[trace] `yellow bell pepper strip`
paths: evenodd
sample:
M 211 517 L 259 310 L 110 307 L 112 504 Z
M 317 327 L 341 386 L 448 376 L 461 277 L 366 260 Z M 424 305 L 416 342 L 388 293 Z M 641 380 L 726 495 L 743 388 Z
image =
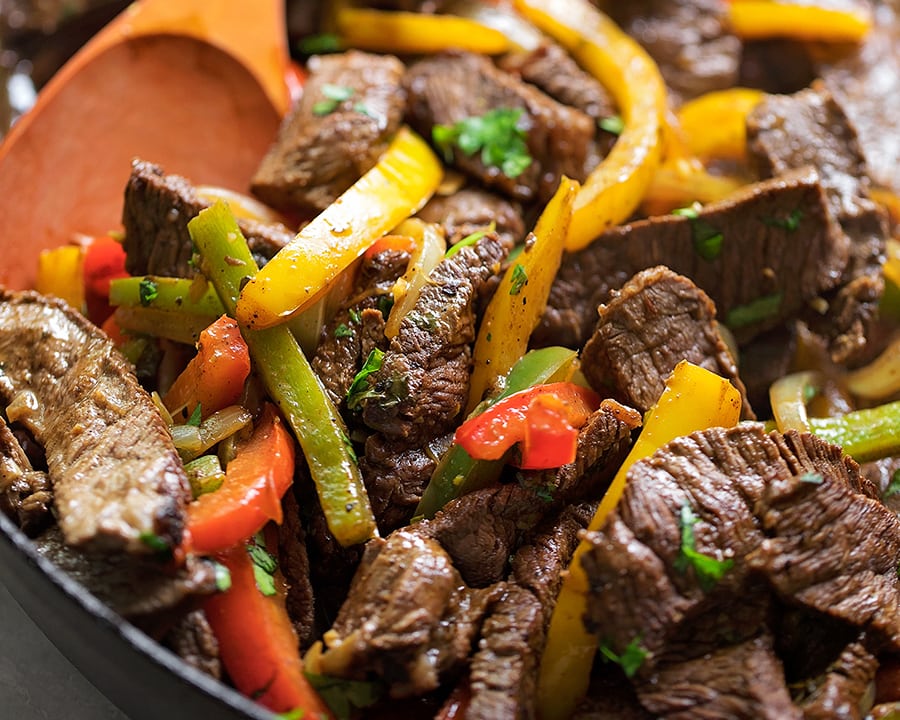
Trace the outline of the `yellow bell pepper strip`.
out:
M 799 40 L 831 42 L 860 42 L 872 27 L 872 16 L 868 10 L 860 7 L 838 9 L 806 3 L 765 0 L 732 0 L 728 5 L 728 23 L 733 33 L 743 39 L 756 39 L 783 37 Z
M 624 121 L 624 128 L 608 156 L 588 175 L 576 199 L 566 246 L 568 250 L 575 251 L 585 247 L 606 229 L 627 219 L 638 206 L 661 160 L 662 146 L 661 138 L 666 110 L 666 86 L 655 63 L 641 46 L 586 0 L 515 0 L 515 7 L 536 25 L 564 46 L 582 67 L 595 76 L 610 92 Z
M 853 411 L 838 416 L 825 418 L 808 418 L 810 432 L 831 443 L 841 446 L 844 452 L 859 463 L 863 463 L 897 455 L 900 451 L 900 400 L 874 407 Z
M 664 215 L 675 209 L 688 206 L 696 202 L 703 204 L 720 201 L 747 183 L 742 177 L 711 175 L 698 158 L 677 158 L 670 161 L 665 161 L 657 170 L 641 203 L 641 210 L 648 215 Z
M 537 222 L 533 235 L 526 242 L 523 250 L 507 269 L 483 316 L 473 351 L 473 369 L 470 379 L 467 413 L 472 412 L 487 392 L 491 392 L 498 379 L 504 377 L 527 350 L 529 340 L 544 311 L 552 283 L 560 265 L 571 218 L 573 205 L 579 189 L 578 183 L 563 176 L 558 189 L 546 206 Z
M 416 211 L 426 202 L 441 181 L 442 169 L 440 162 L 425 142 L 408 128 L 402 127 L 377 164 L 304 228 L 263 267 L 242 289 L 235 313 L 242 326 L 252 329 L 272 327 L 312 304 L 322 292 L 374 242 Z
M 35 289 L 40 293 L 61 298 L 74 308 L 82 312 L 85 312 L 85 290 L 83 276 L 84 247 L 80 245 L 65 245 L 56 248 L 42 251 L 39 256 L 37 273 L 35 281 Z
M 430 54 L 455 49 L 490 55 L 503 53 L 510 49 L 510 43 L 502 32 L 464 17 L 446 14 L 438 15 L 399 11 L 388 11 L 351 7 L 343 7 L 336 12 L 336 29 L 342 46 L 377 52 L 384 52 L 400 54 Z
M 731 427 L 738 422 L 741 404 L 740 394 L 728 381 L 698 366 L 682 361 L 676 366 L 655 406 L 648 411 L 641 434 L 612 481 L 589 526 L 589 530 L 600 530 L 624 491 L 628 471 L 635 462 L 651 455 L 659 448 L 677 437 L 715 426 Z M 538 716 L 545 720 L 563 720 L 571 716 L 577 704 L 587 691 L 592 662 L 597 648 L 598 639 L 586 630 L 583 623 L 589 582 L 581 565 L 581 558 L 590 546 L 582 541 L 573 555 L 553 611 L 540 667 L 537 697 Z
M 111 305 L 120 306 L 153 308 L 170 312 L 179 312 L 208 317 L 211 322 L 226 312 L 213 287 L 204 281 L 193 279 L 155 276 L 115 278 L 110 284 L 109 299 Z
M 377 534 L 375 521 L 365 488 L 342 420 L 289 329 L 284 326 L 258 330 L 250 330 L 238 320 L 256 370 L 268 392 L 291 427 L 300 444 L 309 467 L 329 529 L 341 545 L 347 546 L 362 542 Z M 201 257 L 201 268 L 214 286 L 227 312 L 234 313 L 242 282 L 257 272 L 256 265 L 233 216 L 224 204 L 219 202 L 190 221 L 188 229 Z
M 729 89 L 710 92 L 686 102 L 678 109 L 677 119 L 689 153 L 705 161 L 714 158 L 724 158 L 743 161 L 746 156 L 746 116 L 765 97 L 762 91 L 749 88 L 735 87 Z
M 178 376 L 162 399 L 170 414 L 183 409 L 185 419 L 192 417 L 196 411 L 202 419 L 239 401 L 251 369 L 249 351 L 235 320 L 224 314 L 201 332 L 197 345 L 197 353 Z
M 449 501 L 459 496 L 490 484 L 498 478 L 505 464 L 500 460 L 475 460 L 460 445 L 454 444 L 442 457 L 432 475 L 414 514 L 415 518 L 431 518 Z M 539 384 L 569 380 L 577 360 L 577 352 L 555 345 L 527 352 L 513 367 L 506 378 L 503 390 L 494 398 L 483 403 L 476 409 L 476 413 L 485 410 L 513 393 Z
M 454 442 L 477 460 L 500 460 L 515 444 L 520 444 L 520 456 L 509 464 L 524 469 L 546 469 L 559 467 L 574 461 L 577 447 L 578 431 L 593 411 L 600 407 L 600 398 L 593 390 L 570 382 L 559 382 L 535 386 L 512 394 L 464 423 L 455 431 Z

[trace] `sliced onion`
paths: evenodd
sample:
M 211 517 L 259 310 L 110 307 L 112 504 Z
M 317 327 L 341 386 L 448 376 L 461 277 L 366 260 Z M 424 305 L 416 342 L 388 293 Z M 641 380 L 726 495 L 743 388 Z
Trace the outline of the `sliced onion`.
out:
M 857 397 L 869 399 L 882 399 L 890 396 L 900 391 L 900 338 L 897 338 L 870 364 L 848 373 L 845 377 L 847 388 Z
M 813 371 L 807 371 L 790 374 L 781 378 L 772 384 L 769 391 L 770 401 L 778 430 L 782 432 L 792 429 L 802 432 L 810 432 L 806 405 L 810 397 L 810 393 L 818 393 L 822 386 L 823 379 L 821 373 Z
M 443 258 L 446 252 L 446 241 L 439 225 L 428 224 L 416 219 L 412 219 L 405 222 L 397 229 L 397 233 L 410 236 L 415 240 L 416 245 L 405 274 L 396 281 L 392 290 L 394 303 L 385 326 L 385 335 L 389 338 L 395 337 L 399 331 L 402 320 L 416 304 L 422 288 L 426 283 L 431 272 Z
M 221 187 L 204 185 L 196 187 L 196 193 L 202 199 L 210 203 L 214 203 L 220 199 L 228 205 L 235 217 L 253 220 L 265 223 L 279 223 L 287 225 L 285 219 L 276 211 L 251 197 L 241 193 Z
M 171 428 L 173 439 L 181 457 L 186 462 L 192 460 L 200 455 L 217 443 L 233 435 L 252 423 L 252 414 L 246 409 L 238 405 L 234 405 L 225 408 L 211 415 L 197 427 L 186 425 L 176 425 Z
M 491 3 L 486 3 L 480 0 L 455 0 L 443 9 L 444 11 L 465 17 L 502 33 L 515 45 L 522 51 L 532 51 L 541 45 L 543 38 L 540 31 L 508 5 Z

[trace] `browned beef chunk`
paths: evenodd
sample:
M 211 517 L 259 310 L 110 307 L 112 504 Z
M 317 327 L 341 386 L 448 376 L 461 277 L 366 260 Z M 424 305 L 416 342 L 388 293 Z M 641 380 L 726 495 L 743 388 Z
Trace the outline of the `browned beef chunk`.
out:
M 900 457 L 894 456 L 862 465 L 861 470 L 865 476 L 869 479 L 878 490 L 882 499 L 886 506 L 900 513 Z
M 819 64 L 818 71 L 830 91 L 839 102 L 858 131 L 859 141 L 872 179 L 878 185 L 900 192 L 900 130 L 897 125 L 900 113 L 900 28 L 897 18 L 900 9 L 895 6 L 892 12 L 882 6 L 875 14 L 876 25 L 860 45 L 833 59 L 828 59 Z
M 492 605 L 484 621 L 478 648 L 471 660 L 470 671 L 471 699 L 465 716 L 471 720 L 516 720 L 535 717 L 534 703 L 539 657 L 544 644 L 544 609 L 537 598 L 525 589 L 510 583 L 499 599 Z
M 192 277 L 196 271 L 190 265 L 193 249 L 187 226 L 188 222 L 210 204 L 198 196 L 192 184 L 182 176 L 165 174 L 161 167 L 148 162 L 135 159 L 125 193 L 122 221 L 125 229 L 126 270 L 133 275 L 147 274 L 180 277 Z M 270 224 L 239 218 L 238 223 L 258 264 L 262 265 L 294 237 L 294 233 L 281 224 Z
M 482 189 L 467 187 L 449 195 L 434 195 L 417 215 L 426 222 L 440 224 L 444 229 L 449 244 L 454 244 L 471 233 L 485 229 L 494 223 L 496 231 L 505 247 L 509 250 L 525 238 L 525 226 L 519 204 Z
M 787 38 L 770 38 L 772 39 L 751 40 L 743 42 L 738 86 L 757 88 L 769 93 L 778 94 L 794 93 L 810 85 L 817 75 L 807 45 Z
M 166 425 L 148 393 L 137 383 L 133 368 L 105 334 L 61 301 L 46 298 L 32 292 L 3 292 L 0 301 L 0 403 L 17 405 L 15 420 L 22 423 L 44 447 L 59 523 L 68 544 L 147 553 L 160 543 L 173 548 L 181 543 L 186 504 L 191 496 L 185 472 Z
M 769 395 L 769 389 L 772 383 L 790 372 L 797 347 L 797 338 L 796 325 L 790 324 L 768 331 L 754 338 L 752 342 L 745 345 L 739 349 L 741 377 L 744 381 L 749 402 L 759 417 L 772 417 Z
M 707 655 L 662 667 L 650 682 L 640 683 L 637 689 L 641 702 L 655 717 L 682 720 L 693 718 L 732 718 L 736 720 L 800 720 L 804 715 L 793 704 L 784 683 L 781 664 L 772 649 L 772 639 L 765 635 L 734 645 L 726 646 Z
M 369 427 L 382 433 L 385 438 L 401 441 L 408 447 L 422 444 L 453 429 L 466 400 L 471 358 L 471 345 L 475 336 L 474 304 L 481 286 L 497 273 L 505 252 L 495 233 L 489 233 L 472 246 L 466 247 L 438 264 L 431 273 L 413 309 L 403 318 L 397 336 L 392 339 L 379 371 L 372 376 L 368 397 L 361 401 L 364 421 Z
M 210 594 L 216 591 L 214 566 L 189 554 L 180 568 L 173 568 L 164 558 L 127 556 L 121 553 L 92 553 L 69 545 L 57 526 L 52 526 L 34 540 L 38 551 L 117 613 L 136 622 L 154 617 L 163 611 L 174 609 L 193 596 Z
M 791 169 L 809 166 L 816 167 L 829 200 L 830 211 L 850 239 L 850 258 L 843 274 L 843 282 L 852 284 L 829 296 L 830 306 L 825 314 L 811 315 L 810 323 L 825 336 L 834 360 L 843 363 L 865 346 L 867 330 L 876 316 L 878 303 L 883 287 L 880 269 L 884 259 L 887 222 L 885 215 L 868 196 L 870 182 L 855 128 L 823 84 L 816 84 L 811 88 L 791 95 L 768 96 L 748 117 L 747 128 L 749 153 L 763 176 L 775 176 Z
M 0 510 L 16 522 L 26 534 L 33 536 L 52 521 L 51 510 L 53 497 L 51 484 L 46 472 L 33 469 L 31 462 L 8 426 L 0 415 Z
M 221 679 L 222 669 L 218 642 L 203 610 L 198 609 L 188 613 L 178 620 L 164 639 L 164 644 L 190 665 L 204 672 L 217 679 Z
M 741 43 L 727 28 L 725 7 L 715 0 L 641 0 L 624 3 L 608 3 L 608 11 L 613 19 L 642 45 L 659 65 L 662 74 L 676 101 L 687 100 L 709 91 L 723 89 L 735 85 L 738 77 Z
M 596 662 L 593 667 L 590 684 L 586 697 L 580 702 L 572 716 L 572 720 L 651 720 L 655 718 L 639 702 L 632 686 L 618 667 L 611 663 Z
M 609 303 L 598 308 L 599 320 L 594 333 L 582 351 L 582 369 L 589 382 L 598 391 L 608 390 L 625 403 L 644 413 L 656 403 L 664 389 L 665 381 L 680 361 L 687 360 L 726 378 L 740 391 L 743 399 L 742 414 L 743 419 L 755 419 L 734 361 L 719 332 L 715 307 L 707 295 L 688 279 L 661 266 L 639 272 L 613 295 Z
M 360 466 L 380 532 L 386 533 L 407 524 L 410 520 L 436 467 L 438 458 L 448 449 L 452 439 L 452 433 L 438 437 L 421 447 L 407 447 L 405 443 L 389 440 L 377 433 L 368 437 L 365 444 L 365 453 L 360 459 Z
M 705 670 L 697 669 L 704 655 L 735 652 L 741 643 L 764 634 L 778 608 L 785 605 L 825 617 L 826 622 L 806 622 L 811 638 L 797 632 L 777 648 L 791 657 L 792 674 L 799 672 L 796 658 L 805 650 L 825 648 L 830 644 L 816 635 L 825 632 L 840 638 L 853 630 L 864 633 L 868 650 L 896 649 L 900 627 L 900 583 L 895 572 L 900 555 L 900 519 L 877 500 L 877 490 L 839 449 L 811 435 L 766 433 L 757 425 L 712 429 L 673 441 L 632 468 L 623 498 L 601 531 L 587 535 L 592 547 L 582 562 L 591 584 L 586 623 L 617 654 L 636 641 L 647 653 L 636 675 L 636 687 L 644 705 L 656 714 L 693 718 L 715 694 L 716 707 L 729 709 L 725 716 L 760 717 L 753 677 L 733 678 L 717 693 L 678 691 L 682 667 L 701 685 L 712 685 L 726 661 L 704 664 Z M 783 678 L 771 690 L 784 693 Z M 770 717 L 792 716 L 769 712 Z
M 337 407 L 346 408 L 346 396 L 354 378 L 362 367 L 370 352 L 375 348 L 387 349 L 387 341 L 384 335 L 385 317 L 378 304 L 393 298 L 389 294 L 394 283 L 403 273 L 409 261 L 409 255 L 403 251 L 388 250 L 364 259 L 360 268 L 359 276 L 351 295 L 326 326 L 311 364 Z
M 638 271 L 661 264 L 691 279 L 712 298 L 720 318 L 741 342 L 796 315 L 808 301 L 837 284 L 848 260 L 848 239 L 830 213 L 818 174 L 810 168 L 751 185 L 723 201 L 705 206 L 695 218 L 676 215 L 654 217 L 609 230 L 582 251 L 565 255 L 551 291 L 547 310 L 531 341 L 539 345 L 559 344 L 581 348 L 595 326 L 597 306 L 607 301 L 610 290 L 619 288 Z
M 409 530 L 399 530 L 386 539 L 370 541 L 345 603 L 327 636 L 327 647 L 321 657 L 321 669 L 323 674 L 354 679 L 380 678 L 388 683 L 391 696 L 398 698 L 422 694 L 437 688 L 446 677 L 456 672 L 471 650 L 488 603 L 497 589 L 473 590 L 466 587 L 447 554 L 438 543 Z
M 295 628 L 301 649 L 305 651 L 313 643 L 315 632 L 315 603 L 314 592 L 310 577 L 310 566 L 306 543 L 306 532 L 301 521 L 299 505 L 293 492 L 287 492 L 282 499 L 283 513 L 283 520 L 278 529 L 278 566 L 285 579 L 287 587 L 286 598 L 286 608 Z
M 251 192 L 273 207 L 307 212 L 323 210 L 377 162 L 400 125 L 404 111 L 405 95 L 401 85 L 404 67 L 396 57 L 349 51 L 341 54 L 312 57 L 308 63 L 309 73 L 301 99 L 283 123 L 275 143 L 264 158 L 251 183 Z
M 457 148 L 452 152 L 452 163 L 485 184 L 519 200 L 548 199 L 557 188 L 561 175 L 583 181 L 595 160 L 592 151 L 595 124 L 592 119 L 580 111 L 557 102 L 536 88 L 500 70 L 486 57 L 468 53 L 458 53 L 425 58 L 411 66 L 404 80 L 410 98 L 408 112 L 411 123 L 428 138 L 434 125 L 452 125 L 468 118 L 481 116 L 494 109 L 521 109 L 523 113 L 519 123 L 527 132 L 526 142 L 532 162 L 522 173 L 513 178 L 507 176 L 497 166 L 485 166 L 478 152 L 468 156 Z
M 860 720 L 868 716 L 866 712 L 872 700 L 868 693 L 879 665 L 878 661 L 859 641 L 848 645 L 838 658 L 808 692 L 808 696 L 799 703 L 802 709 L 804 720 L 832 720 L 836 718 L 843 720 Z

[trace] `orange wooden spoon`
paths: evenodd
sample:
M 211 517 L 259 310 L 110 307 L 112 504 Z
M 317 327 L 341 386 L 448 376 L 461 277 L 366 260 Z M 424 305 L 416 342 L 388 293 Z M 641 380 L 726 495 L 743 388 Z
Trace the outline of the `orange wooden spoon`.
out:
M 286 75 L 288 59 L 283 0 L 137 0 L 77 53 L 43 89 L 34 108 L 18 120 L 0 147 L 0 285 L 18 289 L 33 286 L 39 251 L 69 242 L 75 233 L 100 234 L 119 228 L 123 193 L 133 157 L 152 161 L 195 182 L 245 191 L 260 159 L 273 140 L 289 102 Z

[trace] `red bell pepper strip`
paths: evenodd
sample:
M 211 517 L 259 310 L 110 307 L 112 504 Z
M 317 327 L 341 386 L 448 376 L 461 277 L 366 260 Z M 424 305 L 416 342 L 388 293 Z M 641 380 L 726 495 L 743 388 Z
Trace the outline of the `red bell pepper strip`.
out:
M 579 429 L 601 402 L 599 396 L 589 389 L 566 381 L 536 386 L 513 394 L 462 424 L 456 431 L 454 439 L 471 457 L 481 460 L 498 460 L 516 443 L 521 443 L 521 458 L 511 463 L 523 469 L 543 469 L 557 467 L 574 461 Z
M 285 713 L 298 710 L 300 715 L 309 718 L 332 718 L 332 713 L 304 676 L 298 640 L 286 609 L 284 584 L 279 572 L 275 574 L 275 593 L 266 595 L 257 587 L 253 563 L 246 545 L 242 544 L 216 557 L 230 571 L 230 587 L 225 591 L 207 598 L 203 607 L 218 643 L 221 658 L 228 675 L 238 690 L 274 712 Z
M 85 250 L 82 273 L 85 291 L 85 300 L 88 317 L 99 326 L 113 313 L 109 303 L 109 292 L 110 282 L 114 279 L 128 276 L 125 267 L 125 252 L 121 243 L 110 237 L 98 237 L 91 240 Z
M 224 315 L 200 333 L 196 354 L 177 378 L 164 397 L 164 404 L 171 413 L 185 407 L 188 418 L 199 403 L 201 410 L 201 417 L 205 418 L 213 413 L 237 402 L 243 391 L 244 384 L 250 372 L 249 350 L 234 319 Z
M 271 519 L 280 524 L 282 517 L 281 498 L 292 484 L 295 466 L 295 455 L 293 438 L 272 404 L 267 403 L 258 424 L 247 442 L 238 447 L 235 457 L 226 466 L 224 483 L 213 492 L 202 494 L 188 506 L 187 526 L 192 550 L 199 553 L 212 553 L 232 548 L 255 534 Z

